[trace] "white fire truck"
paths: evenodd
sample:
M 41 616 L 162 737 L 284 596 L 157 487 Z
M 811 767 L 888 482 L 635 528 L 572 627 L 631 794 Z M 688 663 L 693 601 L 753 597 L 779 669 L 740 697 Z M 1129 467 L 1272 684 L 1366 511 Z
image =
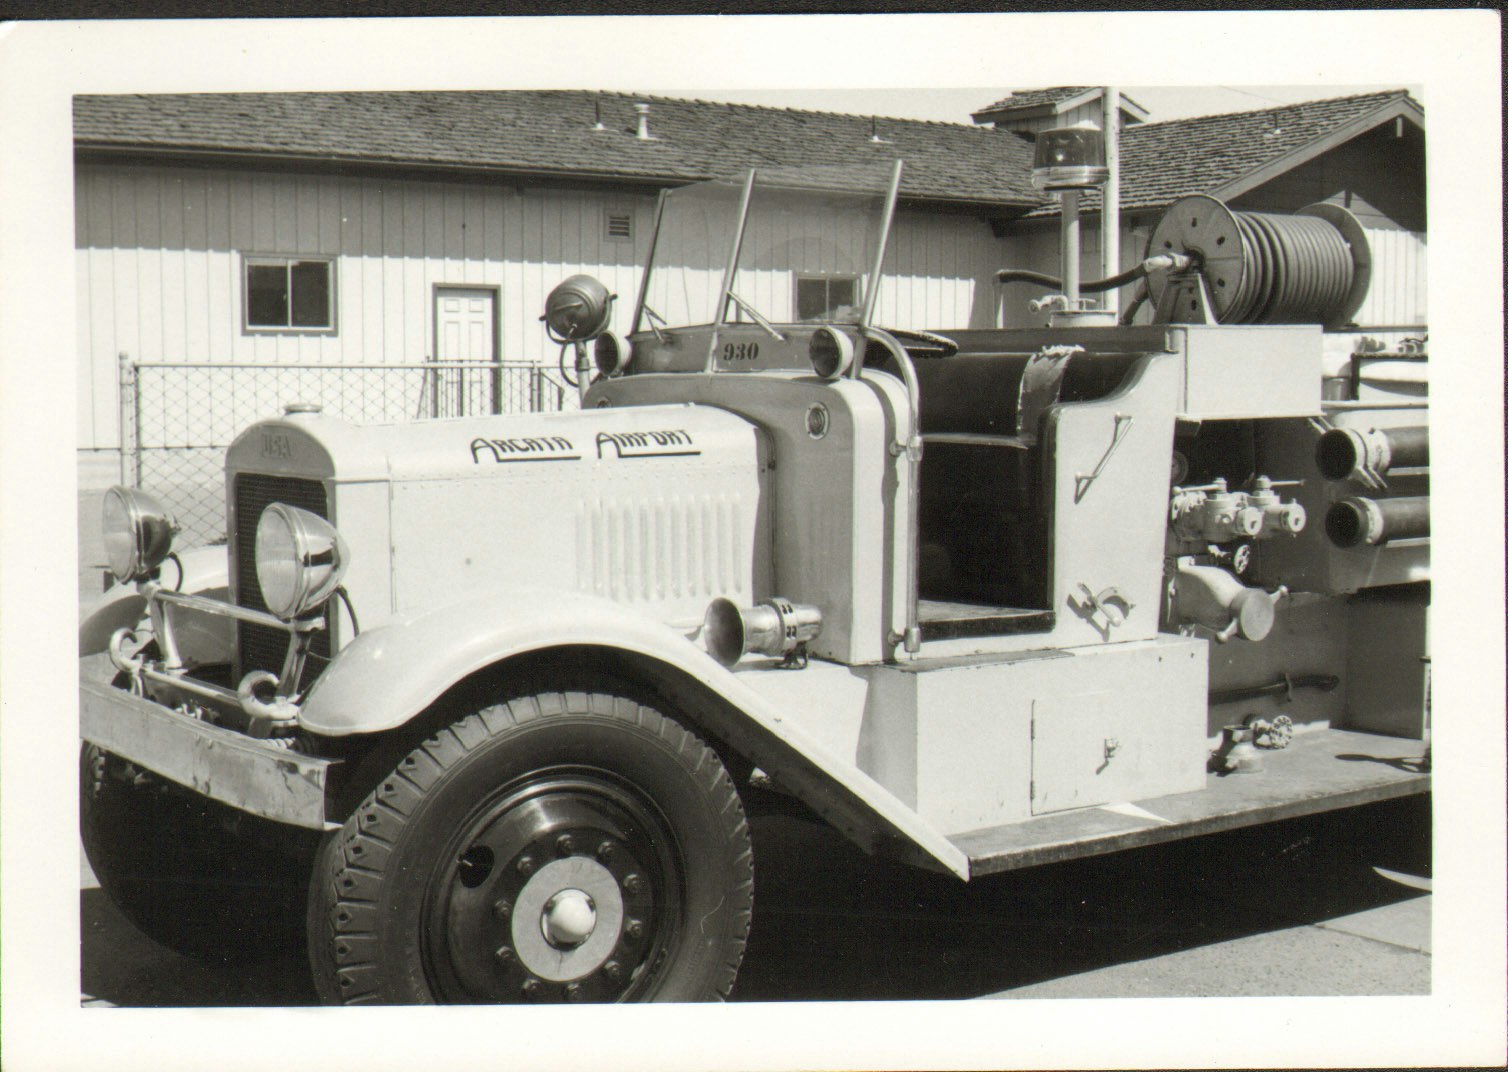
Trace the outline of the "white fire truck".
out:
M 750 923 L 756 873 L 745 809 L 762 796 L 792 797 L 870 853 L 971 877 L 1428 791 L 1428 452 L 1419 348 L 1393 345 L 1327 370 L 1325 325 L 1346 325 L 1367 289 L 1366 237 L 1344 211 L 1323 205 L 1292 217 L 1239 213 L 1208 197 L 1178 201 L 1153 234 L 1144 263 L 1121 278 L 1078 284 L 1076 190 L 1098 178 L 1070 155 L 1042 162 L 1041 185 L 1064 190 L 1064 272 L 1049 328 L 908 332 L 881 326 L 884 254 L 900 181 L 858 193 L 821 178 L 773 173 L 667 191 L 626 337 L 606 331 L 612 295 L 580 276 L 553 293 L 546 319 L 584 371 L 580 411 L 354 426 L 302 404 L 246 430 L 226 454 L 228 545 L 176 550 L 170 514 L 145 491 L 116 487 L 106 498 L 103 527 L 116 583 L 81 623 L 82 830 L 103 888 L 141 930 L 179 951 L 214 954 L 228 944 L 306 943 L 319 995 L 330 1003 L 711 1000 L 733 988 Z M 820 319 L 798 319 L 769 238 L 813 204 L 868 280 Z M 1118 324 L 1081 293 L 1141 284 L 1153 322 Z M 685 257 L 691 234 L 715 257 Z

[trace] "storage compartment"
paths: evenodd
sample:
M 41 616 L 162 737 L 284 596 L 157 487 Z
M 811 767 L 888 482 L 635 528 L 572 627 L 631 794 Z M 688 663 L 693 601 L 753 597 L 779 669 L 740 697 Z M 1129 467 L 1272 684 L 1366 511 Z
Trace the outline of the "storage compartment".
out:
M 940 659 L 854 669 L 870 682 L 857 744 L 858 766 L 946 835 L 1030 819 L 1034 814 L 1201 789 L 1204 785 L 1207 751 L 1204 727 L 1209 666 L 1205 640 L 1161 634 L 1153 639 L 1095 646 L 1014 652 L 976 661 Z M 1108 765 L 1104 765 L 1107 738 L 1119 743 Z
M 1037 694 L 1032 711 L 1032 811 L 1034 815 L 1202 789 L 1205 782 L 1207 751 L 1204 731 L 1206 672 L 1204 654 L 1169 644 L 1099 650 L 1093 658 L 1075 659 L 1077 688 Z

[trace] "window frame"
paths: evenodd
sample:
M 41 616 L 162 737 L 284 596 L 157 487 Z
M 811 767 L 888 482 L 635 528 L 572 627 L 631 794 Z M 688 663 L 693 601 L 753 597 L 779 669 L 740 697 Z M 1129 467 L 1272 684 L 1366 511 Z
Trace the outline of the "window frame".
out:
M 243 251 L 241 255 L 241 327 L 243 335 L 300 335 L 333 336 L 338 335 L 337 268 L 337 257 L 333 255 L 250 252 Z M 328 319 L 330 324 L 323 326 L 285 324 L 281 326 L 251 323 L 250 268 L 276 266 L 284 269 L 288 287 L 288 317 L 292 316 L 292 290 L 291 269 L 295 263 L 322 263 L 326 268 Z
M 852 301 L 849 305 L 855 305 L 862 294 L 862 275 L 853 273 L 833 272 L 804 273 L 798 272 L 793 274 L 791 310 L 793 321 L 798 323 L 811 322 L 800 315 L 800 291 L 802 282 L 823 282 L 826 288 L 830 288 L 833 282 L 847 282 L 851 288 Z M 823 310 L 832 309 L 830 300 Z

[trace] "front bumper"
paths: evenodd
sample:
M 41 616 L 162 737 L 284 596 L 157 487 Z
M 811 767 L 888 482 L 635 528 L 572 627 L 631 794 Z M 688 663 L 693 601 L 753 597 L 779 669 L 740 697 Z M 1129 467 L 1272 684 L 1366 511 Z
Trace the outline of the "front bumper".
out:
M 80 731 L 82 738 L 168 780 L 240 810 L 296 826 L 320 830 L 337 828 L 326 816 L 326 789 L 332 761 L 298 754 L 289 749 L 191 718 L 104 682 L 83 680 L 80 685 Z

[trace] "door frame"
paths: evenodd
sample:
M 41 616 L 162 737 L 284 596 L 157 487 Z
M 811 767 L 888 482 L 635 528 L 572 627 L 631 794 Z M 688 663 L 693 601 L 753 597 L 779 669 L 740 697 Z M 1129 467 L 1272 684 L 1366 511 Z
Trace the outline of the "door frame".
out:
M 437 282 L 432 284 L 430 308 L 432 351 L 429 362 L 439 362 L 441 343 L 440 327 L 441 319 L 439 305 L 443 291 L 452 290 L 485 291 L 491 293 L 493 309 L 491 329 L 491 414 L 502 413 L 501 336 L 501 285 L 486 283 Z M 437 376 L 432 383 L 432 412 L 438 412 L 439 380 Z

